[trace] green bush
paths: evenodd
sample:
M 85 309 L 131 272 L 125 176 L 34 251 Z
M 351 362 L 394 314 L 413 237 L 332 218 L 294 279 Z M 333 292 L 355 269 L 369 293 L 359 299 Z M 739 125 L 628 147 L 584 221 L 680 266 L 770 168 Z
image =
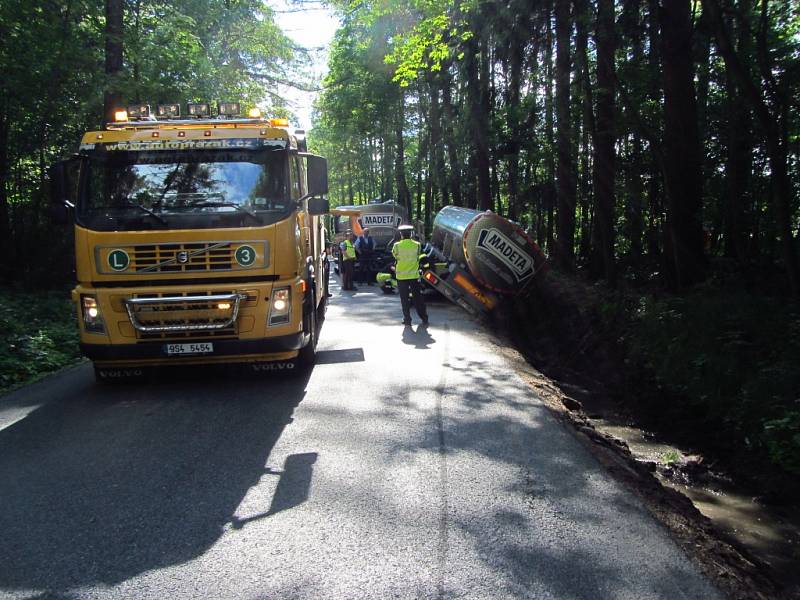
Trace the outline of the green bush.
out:
M 764 422 L 764 433 L 769 451 L 770 458 L 790 471 L 800 475 L 800 411 L 790 411 L 785 417 Z
M 705 431 L 710 441 L 723 449 L 744 448 L 767 455 L 772 462 L 789 471 L 800 474 L 800 415 L 798 404 L 800 396 L 800 307 L 780 299 L 760 298 L 744 293 L 704 289 L 688 296 L 659 298 L 644 297 L 632 312 L 627 337 L 628 355 L 654 375 L 659 385 L 671 393 L 669 402 L 659 408 L 666 419 L 691 421 L 696 429 Z
M 81 358 L 78 343 L 78 328 L 74 309 L 67 291 L 23 292 L 5 289 L 0 291 L 0 391 L 4 391 L 75 362 Z

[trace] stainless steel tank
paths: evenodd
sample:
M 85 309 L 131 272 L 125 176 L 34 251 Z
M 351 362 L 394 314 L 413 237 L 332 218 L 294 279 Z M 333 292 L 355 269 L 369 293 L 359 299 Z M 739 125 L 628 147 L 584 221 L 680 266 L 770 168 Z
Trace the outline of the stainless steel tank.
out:
M 516 224 L 490 211 L 481 211 L 453 206 L 446 206 L 435 216 L 431 243 L 447 259 L 465 266 L 480 283 L 490 289 L 501 293 L 512 294 L 521 291 L 543 267 L 547 260 L 538 245 Z

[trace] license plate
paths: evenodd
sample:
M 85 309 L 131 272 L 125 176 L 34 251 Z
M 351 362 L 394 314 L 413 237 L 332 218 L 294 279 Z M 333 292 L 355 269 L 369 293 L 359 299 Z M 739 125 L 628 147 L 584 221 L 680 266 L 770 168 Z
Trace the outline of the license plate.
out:
M 187 343 L 185 344 L 166 344 L 165 347 L 167 355 L 187 355 L 206 354 L 213 353 L 213 343 Z

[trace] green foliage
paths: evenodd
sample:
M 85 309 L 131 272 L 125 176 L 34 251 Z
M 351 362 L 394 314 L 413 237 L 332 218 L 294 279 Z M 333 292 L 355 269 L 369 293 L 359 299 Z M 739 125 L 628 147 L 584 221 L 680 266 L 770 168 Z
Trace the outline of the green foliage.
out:
M 771 459 L 793 473 L 800 474 L 800 411 L 789 411 L 783 418 L 766 421 L 764 425 L 764 434 Z
M 791 472 L 800 473 L 800 412 L 797 407 L 800 393 L 800 306 L 776 299 L 754 297 L 742 292 L 724 292 L 706 289 L 684 297 L 644 298 L 633 312 L 632 326 L 627 338 L 629 354 L 654 374 L 659 384 L 673 394 L 671 403 L 662 407 L 665 420 L 676 419 L 693 422 L 693 426 L 707 431 L 710 440 L 717 439 L 718 443 L 749 448 L 754 452 L 767 454 L 772 461 Z
M 3 290 L 0 294 L 0 392 L 4 391 L 80 360 L 80 353 L 78 345 L 78 327 L 74 308 L 66 291 L 43 292 L 34 294 Z
M 47 214 L 47 166 L 75 150 L 83 132 L 101 127 L 104 91 L 109 84 L 104 68 L 105 3 L 98 0 L 72 0 L 65 2 L 6 0 L 0 3 L 0 187 L 0 281 L 21 281 L 32 287 L 72 279 L 70 236 L 50 225 Z M 303 70 L 308 61 L 304 50 L 295 47 L 277 26 L 271 9 L 261 0 L 180 0 L 173 2 L 142 0 L 124 3 L 124 68 L 113 83 L 125 102 L 184 102 L 196 100 L 239 100 L 248 105 L 258 104 L 274 114 L 290 116 L 278 91 L 277 84 L 291 84 L 306 88 L 310 85 Z M 42 239 L 54 240 L 42 245 Z
M 680 463 L 682 458 L 681 453 L 673 449 L 666 452 L 661 456 L 661 460 L 664 464 L 669 465 L 674 465 Z
M 276 83 L 299 79 L 298 85 L 305 85 L 298 70 L 304 58 L 275 24 L 272 11 L 260 1 L 229 2 L 208 0 L 183 0 L 178 2 L 142 2 L 129 7 L 126 16 L 126 79 L 121 83 L 130 100 L 158 102 L 228 99 L 241 100 L 251 104 L 267 103 L 272 111 L 281 107 L 275 88 Z
M 329 159 L 330 197 L 332 205 L 362 203 L 388 193 L 384 199 L 393 198 L 392 175 L 385 159 L 397 143 L 395 131 L 399 103 L 403 97 L 400 86 L 392 80 L 392 70 L 383 62 L 391 39 L 397 32 L 397 23 L 393 19 L 355 9 L 334 37 L 329 59 L 329 72 L 324 82 L 325 90 L 317 101 L 315 124 L 309 139 L 310 146 Z M 381 172 L 382 186 L 372 174 Z

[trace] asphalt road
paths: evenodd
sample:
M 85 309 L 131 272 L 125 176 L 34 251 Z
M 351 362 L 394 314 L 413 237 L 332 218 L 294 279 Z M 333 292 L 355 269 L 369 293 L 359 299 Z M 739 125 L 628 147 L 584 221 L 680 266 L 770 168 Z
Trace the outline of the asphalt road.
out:
M 252 376 L 205 369 L 169 374 L 139 385 L 96 386 L 88 364 L 69 370 L 0 399 L 0 598 L 377 598 L 714 598 L 719 596 L 635 499 L 609 478 L 586 450 L 548 412 L 504 360 L 490 334 L 456 308 L 439 302 L 429 307 L 431 327 L 402 328 L 398 297 L 384 297 L 372 286 L 353 294 L 335 290 L 321 334 L 318 364 L 308 376 L 292 377 L 269 373 Z

